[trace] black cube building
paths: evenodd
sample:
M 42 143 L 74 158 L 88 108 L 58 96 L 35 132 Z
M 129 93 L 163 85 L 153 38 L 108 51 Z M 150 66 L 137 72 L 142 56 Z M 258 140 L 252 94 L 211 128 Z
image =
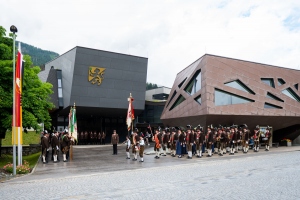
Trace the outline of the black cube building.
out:
M 81 47 L 78 46 L 45 64 L 45 70 L 40 72 L 39 76 L 42 81 L 53 84 L 53 93 L 50 98 L 56 107 L 51 111 L 52 123 L 56 130 L 63 131 L 68 125 L 68 115 L 70 111 L 70 107 L 76 104 L 78 134 L 82 131 L 90 131 L 105 132 L 107 136 L 107 141 L 110 141 L 110 136 L 115 128 L 122 139 L 127 134 L 126 117 L 128 107 L 128 103 L 127 99 L 131 93 L 134 99 L 133 104 L 136 116 L 144 110 L 148 58 L 105 51 Z

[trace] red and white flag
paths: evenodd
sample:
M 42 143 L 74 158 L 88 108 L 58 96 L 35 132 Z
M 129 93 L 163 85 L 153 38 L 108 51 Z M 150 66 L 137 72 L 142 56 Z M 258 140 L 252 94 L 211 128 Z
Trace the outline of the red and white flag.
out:
M 23 56 L 21 52 L 21 46 L 19 42 L 19 44 L 16 66 L 15 71 L 15 75 L 14 79 L 15 83 L 15 111 L 14 115 L 15 119 L 15 124 L 12 125 L 15 127 L 21 127 L 21 102 L 22 88 L 21 83 L 22 85 L 22 79 L 21 81 L 22 76 L 22 72 Z
M 134 100 L 131 96 L 131 94 L 129 98 L 128 97 L 129 105 L 127 115 L 126 121 L 127 123 L 128 130 L 132 129 L 131 128 L 131 123 L 132 125 L 134 118 L 135 120 L 134 115 L 134 108 L 132 104 L 133 100 Z

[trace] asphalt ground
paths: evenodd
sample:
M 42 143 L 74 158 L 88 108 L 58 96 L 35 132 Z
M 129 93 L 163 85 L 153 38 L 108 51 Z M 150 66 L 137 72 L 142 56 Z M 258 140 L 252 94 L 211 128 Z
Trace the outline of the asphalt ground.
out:
M 113 151 L 112 145 L 81 145 L 73 146 L 73 159 L 66 162 L 62 162 L 63 159 L 61 153 L 59 156 L 61 162 L 55 163 L 49 159 L 48 164 L 43 164 L 40 160 L 31 174 L 19 177 L 9 181 L 26 181 L 53 178 L 69 177 L 81 175 L 88 175 L 98 173 L 107 172 L 148 168 L 150 169 L 154 167 L 165 167 L 167 168 L 176 165 L 199 162 L 206 162 L 214 160 L 226 160 L 237 159 L 241 157 L 253 157 L 268 154 L 277 154 L 285 152 L 300 150 L 300 146 L 271 148 L 270 151 L 264 151 L 264 148 L 260 148 L 260 152 L 254 152 L 250 149 L 246 155 L 240 151 L 234 155 L 226 154 L 222 157 L 216 154 L 211 157 L 207 157 L 205 153 L 202 158 L 193 157 L 193 159 L 187 159 L 187 155 L 181 158 L 173 157 L 169 155 L 165 156 L 160 156 L 160 160 L 155 158 L 152 143 L 151 146 L 145 146 L 145 154 L 150 153 L 150 155 L 144 155 L 144 163 L 139 163 L 139 155 L 138 157 L 138 161 L 132 161 L 133 156 L 130 148 L 131 158 L 126 160 L 125 145 L 118 145 L 118 155 L 112 155 Z M 51 150 L 49 154 L 51 156 Z
M 44 164 L 40 162 L 31 174 L 0 183 L 0 199 L 144 199 L 215 199 L 290 199 L 300 199 L 299 181 L 300 177 L 300 146 L 272 148 L 267 152 L 262 149 L 257 153 L 250 151 L 246 155 L 240 152 L 232 156 L 227 154 L 222 157 L 218 156 L 187 159 L 168 156 L 155 159 L 153 155 L 144 155 L 145 162 L 141 163 L 126 159 L 125 145 L 118 146 L 118 155 L 112 155 L 112 146 L 74 146 L 74 159 L 69 162 L 52 163 Z M 152 152 L 152 147 L 145 149 Z

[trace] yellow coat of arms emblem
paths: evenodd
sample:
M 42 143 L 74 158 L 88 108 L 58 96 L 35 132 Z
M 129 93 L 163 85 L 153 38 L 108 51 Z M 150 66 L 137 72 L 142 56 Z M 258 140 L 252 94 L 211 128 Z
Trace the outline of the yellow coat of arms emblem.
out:
M 99 86 L 101 84 L 103 79 L 104 79 L 104 74 L 105 68 L 96 67 L 92 66 L 90 66 L 89 69 L 89 74 L 88 78 L 89 82 L 91 82 L 93 84 L 98 83 Z

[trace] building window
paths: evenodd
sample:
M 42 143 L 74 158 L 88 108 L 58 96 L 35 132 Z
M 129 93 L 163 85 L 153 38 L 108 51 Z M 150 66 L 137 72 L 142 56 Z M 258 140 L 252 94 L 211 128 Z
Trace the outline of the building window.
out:
M 179 95 L 179 96 L 176 100 L 172 106 L 169 111 L 173 110 L 173 109 L 183 102 L 185 99 L 182 95 Z
M 283 100 L 274 95 L 269 92 L 268 91 L 266 97 L 270 98 L 271 99 L 279 101 L 284 102 Z
M 246 103 L 254 102 L 255 101 L 244 97 L 243 97 L 230 93 L 217 89 L 215 89 L 215 104 L 216 106 L 227 105 L 239 104 Z
M 280 86 L 286 83 L 282 78 L 278 78 L 278 85 Z
M 198 96 L 194 99 L 194 100 L 201 105 L 201 95 L 200 95 Z
M 273 109 L 282 109 L 282 107 L 268 103 L 265 102 L 264 107 L 264 108 Z
M 290 87 L 282 91 L 282 93 L 295 100 L 299 102 L 300 102 L 300 98 Z
M 226 85 L 233 88 L 246 92 L 253 94 L 255 94 L 254 92 L 243 83 L 239 80 L 234 80 L 236 81 L 232 81 L 224 84 Z
M 167 106 L 168 107 L 170 103 L 177 93 L 177 91 L 175 90 L 172 95 L 171 98 L 168 103 Z
M 61 98 L 63 97 L 62 90 L 62 88 L 58 88 L 58 97 Z
M 298 89 L 298 84 L 295 84 L 294 86 L 297 91 Z
M 261 78 L 261 81 L 266 84 L 274 88 L 275 88 L 275 86 L 273 78 Z
M 187 77 L 177 86 L 180 88 L 186 80 L 187 78 Z
M 61 79 L 58 79 L 58 87 L 61 88 L 62 87 L 62 83 Z
M 191 95 L 195 94 L 195 93 L 201 89 L 201 70 L 197 70 L 196 72 L 184 90 Z

